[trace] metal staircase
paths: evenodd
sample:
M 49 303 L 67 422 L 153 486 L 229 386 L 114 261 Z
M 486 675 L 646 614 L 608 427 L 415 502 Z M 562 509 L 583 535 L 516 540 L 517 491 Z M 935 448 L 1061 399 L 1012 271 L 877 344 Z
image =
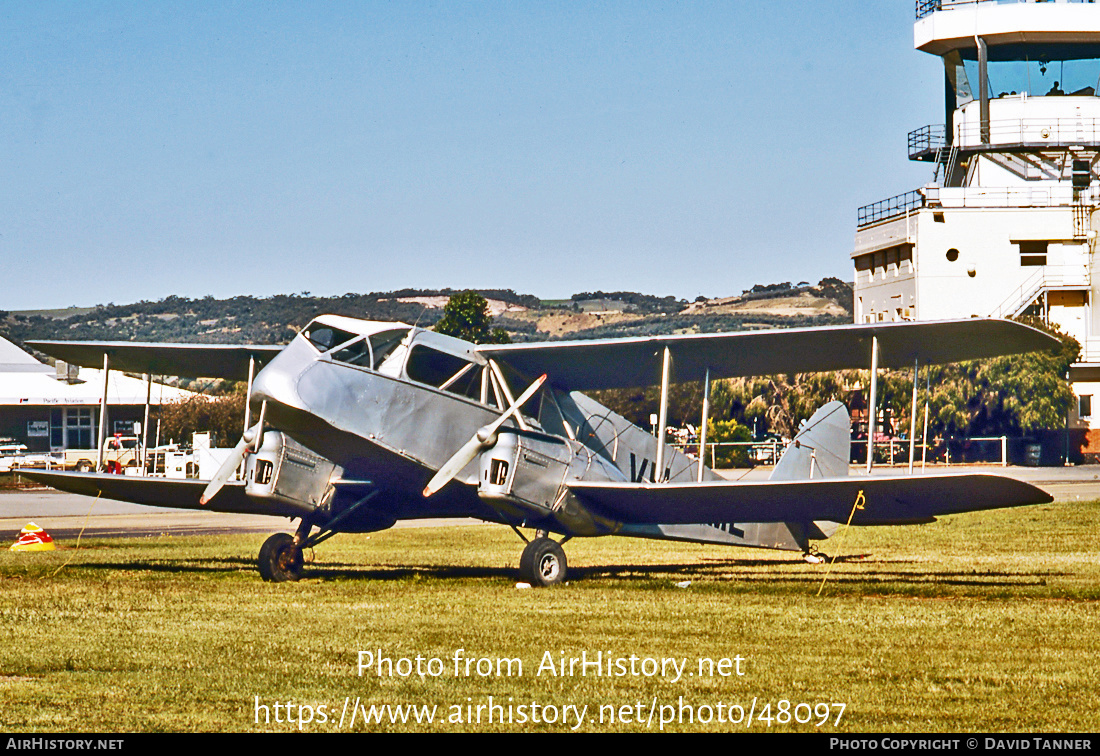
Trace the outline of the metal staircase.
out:
M 1089 287 L 1089 272 L 1087 267 L 1080 265 L 1050 265 L 1039 267 L 1011 292 L 990 315 L 995 318 L 1011 318 L 1019 315 L 1045 291 L 1066 290 L 1081 290 Z
M 1046 272 L 1044 267 L 1039 267 L 1018 287 L 991 313 L 991 317 L 998 318 L 1011 318 L 1017 316 L 1031 304 L 1043 291 L 1046 287 Z
M 932 181 L 940 183 L 943 186 L 949 186 L 955 170 L 957 166 L 959 150 L 957 144 L 953 144 L 941 146 L 937 151 L 936 162 L 936 167 Z M 940 177 L 940 169 L 943 168 L 943 178 L 941 182 Z

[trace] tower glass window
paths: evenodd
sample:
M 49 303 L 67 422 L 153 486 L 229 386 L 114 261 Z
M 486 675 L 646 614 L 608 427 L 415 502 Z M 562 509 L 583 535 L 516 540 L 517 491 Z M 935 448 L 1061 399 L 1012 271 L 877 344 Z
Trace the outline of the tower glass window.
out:
M 1100 44 L 1008 44 L 988 46 L 988 94 L 991 99 L 1025 93 L 1031 96 L 1064 95 L 1095 96 L 1100 82 Z M 954 51 L 944 56 L 947 76 L 954 88 L 958 106 L 978 98 L 978 53 L 976 47 Z

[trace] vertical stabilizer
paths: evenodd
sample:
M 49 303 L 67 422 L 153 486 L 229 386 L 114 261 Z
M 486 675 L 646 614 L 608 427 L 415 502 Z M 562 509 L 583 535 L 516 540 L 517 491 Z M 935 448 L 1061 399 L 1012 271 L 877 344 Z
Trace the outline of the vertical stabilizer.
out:
M 850 456 L 850 419 L 847 409 L 840 401 L 832 401 L 823 406 L 803 425 L 779 461 L 770 477 L 771 480 L 802 480 L 847 477 Z

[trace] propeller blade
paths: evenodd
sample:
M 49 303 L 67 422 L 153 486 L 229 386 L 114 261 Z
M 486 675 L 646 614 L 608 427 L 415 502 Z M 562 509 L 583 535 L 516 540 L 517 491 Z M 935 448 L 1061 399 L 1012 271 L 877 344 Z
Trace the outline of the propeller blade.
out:
M 200 505 L 205 505 L 216 495 L 241 464 L 252 440 L 247 432 L 240 440 L 226 460 L 221 465 L 213 478 L 208 484 L 200 498 Z
M 439 469 L 425 488 L 422 494 L 426 497 L 430 497 L 445 485 L 467 465 L 474 460 L 481 450 L 483 444 L 476 433 L 470 440 Z
M 429 497 L 442 488 L 465 467 L 472 462 L 483 449 L 491 444 L 497 430 L 533 396 L 546 380 L 548 375 L 544 374 L 537 379 L 492 423 L 479 429 L 475 435 L 460 448 L 435 474 L 423 491 L 424 497 Z

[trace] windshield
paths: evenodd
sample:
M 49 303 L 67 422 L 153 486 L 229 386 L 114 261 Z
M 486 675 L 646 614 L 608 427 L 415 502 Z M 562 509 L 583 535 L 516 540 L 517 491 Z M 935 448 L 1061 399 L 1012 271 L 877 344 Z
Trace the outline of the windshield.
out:
M 320 322 L 315 321 L 302 330 L 302 336 L 321 352 L 325 352 L 339 344 L 346 342 L 354 338 L 356 334 Z
M 331 355 L 333 360 L 344 363 L 377 370 L 401 344 L 410 331 L 409 326 L 371 321 L 362 321 L 336 316 L 326 316 L 313 321 L 302 329 L 301 336 L 320 352 Z M 325 320 L 338 321 L 343 328 Z
M 362 336 L 342 345 L 332 353 L 333 360 L 341 362 L 371 368 L 376 370 L 396 348 L 400 345 L 410 329 L 400 328 L 380 332 L 367 336 Z

